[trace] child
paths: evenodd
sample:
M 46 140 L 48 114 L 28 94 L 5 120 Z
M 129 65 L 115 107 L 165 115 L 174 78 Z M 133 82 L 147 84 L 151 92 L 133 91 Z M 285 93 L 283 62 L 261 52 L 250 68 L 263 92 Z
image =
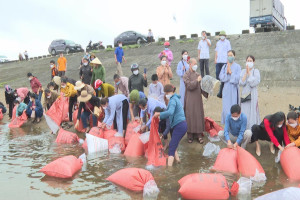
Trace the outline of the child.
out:
M 294 111 L 292 111 L 288 113 L 287 118 L 288 121 L 287 126 L 288 135 L 291 142 L 291 143 L 286 146 L 286 147 L 295 146 L 300 147 L 300 127 L 299 125 L 300 121 L 299 114 Z
M 149 93 L 148 97 L 151 97 L 158 100 L 163 103 L 165 103 L 164 100 L 164 96 L 163 85 L 159 82 L 158 81 L 158 76 L 157 74 L 153 74 L 151 78 L 152 82 L 149 86 Z
M 51 76 L 51 80 L 52 80 L 54 76 L 58 76 L 58 70 L 55 64 L 55 61 L 53 60 L 50 61 Z

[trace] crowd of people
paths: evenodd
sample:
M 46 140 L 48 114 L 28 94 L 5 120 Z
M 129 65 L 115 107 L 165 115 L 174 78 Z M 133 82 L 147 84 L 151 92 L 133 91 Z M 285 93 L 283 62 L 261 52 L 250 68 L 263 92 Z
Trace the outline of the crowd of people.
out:
M 31 92 L 26 88 L 12 89 L 9 85 L 5 86 L 5 97 L 10 119 L 12 117 L 13 106 L 17 106 L 16 116 L 20 116 L 24 111 L 33 123 L 39 123 L 44 112 L 50 109 L 54 102 L 62 95 L 69 98 L 69 122 L 65 124 L 65 128 L 78 127 L 81 119 L 86 133 L 93 127 L 97 125 L 97 121 L 102 121 L 101 128 L 117 129 L 119 137 L 125 137 L 128 121 L 140 121 L 142 133 L 150 129 L 152 117 L 160 117 L 159 130 L 165 145 L 164 149 L 168 149 L 168 165 L 172 167 L 174 160 L 180 161 L 176 148 L 183 137 L 187 132 L 188 144 L 195 140 L 201 144 L 204 143 L 205 122 L 204 117 L 203 97 L 208 98 L 209 94 L 202 89 L 200 84 L 204 76 L 210 75 L 209 62 L 210 57 L 209 53 L 212 43 L 207 37 L 206 32 L 202 31 L 200 41 L 198 45 L 198 59 L 190 58 L 186 50 L 181 51 L 182 56 L 177 65 L 176 72 L 180 79 L 179 94 L 176 93 L 176 87 L 172 84 L 173 72 L 171 65 L 173 65 L 173 53 L 168 42 L 164 42 L 164 50 L 158 54 L 160 63 L 152 77 L 147 96 L 144 92 L 144 87 L 149 86 L 145 69 L 142 74 L 138 64 L 131 64 L 132 75 L 128 77 L 123 76 L 122 61 L 126 62 L 121 41 L 115 51 L 116 72 L 113 77 L 114 83 L 107 83 L 105 68 L 99 58 L 86 52 L 80 64 L 78 81 L 66 76 L 67 66 L 67 61 L 62 52 L 57 61 L 50 60 L 51 81 L 44 90 L 39 80 L 31 73 L 27 74 L 31 88 Z M 300 146 L 300 131 L 299 118 L 297 112 L 289 112 L 286 119 L 284 112 L 277 112 L 271 115 L 267 115 L 261 122 L 258 105 L 258 92 L 257 88 L 260 82 L 260 72 L 255 66 L 255 57 L 251 55 L 247 56 L 245 60 L 244 69 L 235 61 L 236 53 L 232 48 L 230 42 L 226 37 L 225 31 L 220 31 L 220 38 L 216 44 L 214 61 L 216 65 L 216 79 L 221 81 L 220 90 L 217 96 L 222 99 L 221 122 L 224 126 L 224 131 L 220 131 L 218 135 L 229 147 L 234 149 L 238 146 L 245 148 L 248 143 L 256 142 L 256 155 L 261 156 L 259 140 L 270 141 L 270 151 L 275 154 L 274 144 L 280 151 L 290 146 Z M 72 119 L 74 109 L 79 109 L 76 121 Z M 104 117 L 99 119 L 100 111 L 105 111 Z M 5 106 L 0 103 L 0 109 L 4 110 Z M 92 125 L 88 122 L 92 115 Z M 200 67 L 200 73 L 198 73 L 198 62 Z M 171 140 L 167 138 L 170 132 Z

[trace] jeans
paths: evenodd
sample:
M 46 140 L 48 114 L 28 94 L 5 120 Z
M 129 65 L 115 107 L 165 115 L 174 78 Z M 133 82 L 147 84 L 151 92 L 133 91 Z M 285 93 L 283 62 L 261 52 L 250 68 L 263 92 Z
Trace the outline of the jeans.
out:
M 83 113 L 81 115 L 81 119 L 83 124 L 83 128 L 87 128 L 89 125 L 90 118 L 91 112 L 89 111 L 83 111 Z M 92 115 L 93 127 L 96 127 L 97 126 L 97 122 L 98 120 L 96 116 L 94 115 Z
M 183 121 L 177 124 L 177 125 L 173 127 L 172 132 L 172 136 L 171 140 L 169 144 L 169 150 L 168 155 L 170 156 L 174 156 L 177 148 L 181 139 L 182 139 L 185 134 L 187 130 L 187 125 L 186 121 Z
M 35 113 L 35 117 L 37 118 L 41 118 L 43 115 L 43 110 L 41 109 L 34 108 L 36 109 L 34 109 Z M 30 118 L 32 113 L 32 109 L 30 109 L 26 111 L 27 116 Z
M 216 66 L 216 79 L 219 80 L 220 80 L 219 77 L 219 75 L 223 66 L 224 65 L 227 63 L 217 63 Z
M 58 74 L 59 77 L 61 77 L 65 76 L 65 71 L 59 71 Z
M 205 70 L 205 74 L 208 75 L 210 74 L 209 69 L 209 59 L 201 59 L 199 60 L 200 66 L 201 77 L 204 77 L 204 68 Z
M 77 102 L 77 95 L 73 97 L 70 97 L 69 100 L 69 121 L 72 122 L 72 117 L 74 104 Z

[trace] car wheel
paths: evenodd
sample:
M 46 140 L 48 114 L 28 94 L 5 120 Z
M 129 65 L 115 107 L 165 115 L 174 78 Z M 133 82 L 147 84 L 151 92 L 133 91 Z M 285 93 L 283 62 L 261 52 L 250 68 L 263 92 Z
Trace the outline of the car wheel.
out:
M 142 39 L 140 38 L 138 38 L 136 42 L 136 44 L 141 44 L 142 43 Z
M 52 55 L 56 55 L 56 53 L 55 49 L 52 49 L 51 52 Z
M 66 48 L 65 51 L 67 54 L 71 51 L 70 50 L 69 48 Z

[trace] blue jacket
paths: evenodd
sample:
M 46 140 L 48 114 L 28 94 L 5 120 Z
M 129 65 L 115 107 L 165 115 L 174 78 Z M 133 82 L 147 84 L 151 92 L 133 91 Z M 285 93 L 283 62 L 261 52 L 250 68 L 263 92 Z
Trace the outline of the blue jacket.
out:
M 182 105 L 180 101 L 180 95 L 176 94 L 174 94 L 170 99 L 168 106 L 166 111 L 160 113 L 160 118 L 162 119 L 166 119 L 168 116 L 171 124 L 171 128 L 175 128 L 174 127 L 181 122 L 186 120 L 184 112 Z
M 246 129 L 247 123 L 247 118 L 245 114 L 243 113 L 242 112 L 238 120 L 236 121 L 232 119 L 231 114 L 228 114 L 225 121 L 224 134 L 226 141 L 230 140 L 229 133 L 238 138 L 237 139 L 236 141 L 239 145 L 243 141 L 244 133 Z
M 43 112 L 43 108 L 39 100 L 36 99 L 35 101 L 36 111 L 41 112 Z M 29 110 L 32 110 L 32 102 L 31 100 L 27 106 L 26 110 L 27 114 Z

